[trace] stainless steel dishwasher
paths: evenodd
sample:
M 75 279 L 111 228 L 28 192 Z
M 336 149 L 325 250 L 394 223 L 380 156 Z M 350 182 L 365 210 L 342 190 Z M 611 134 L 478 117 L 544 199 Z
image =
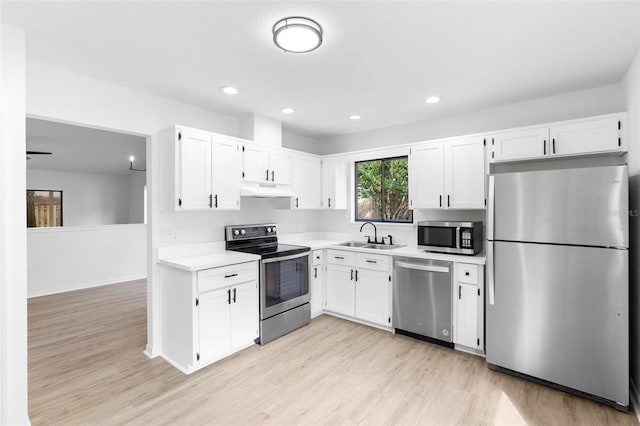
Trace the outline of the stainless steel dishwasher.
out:
M 452 262 L 424 259 L 399 257 L 394 261 L 393 314 L 393 325 L 396 333 L 403 334 L 449 347 L 453 347 L 452 334 Z

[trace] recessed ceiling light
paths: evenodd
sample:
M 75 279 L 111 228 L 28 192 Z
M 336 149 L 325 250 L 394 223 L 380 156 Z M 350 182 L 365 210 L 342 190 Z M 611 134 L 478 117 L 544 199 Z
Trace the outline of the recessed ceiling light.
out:
M 360 120 L 362 116 L 354 114 L 349 117 L 352 120 Z
M 286 107 L 288 108 L 282 108 L 282 113 L 286 114 L 290 114 L 294 113 L 294 110 L 291 108 Z
M 219 88 L 221 89 L 219 90 L 226 94 L 230 95 L 234 95 L 238 93 L 238 89 L 235 88 L 230 86 L 223 86 Z
M 440 101 L 440 97 L 436 96 L 432 96 L 428 98 L 427 98 L 425 102 L 430 104 L 434 104 L 439 102 Z
M 323 28 L 315 21 L 308 18 L 295 16 L 284 18 L 276 22 L 272 29 L 274 44 L 286 52 L 301 53 L 309 52 L 318 48 L 323 43 Z

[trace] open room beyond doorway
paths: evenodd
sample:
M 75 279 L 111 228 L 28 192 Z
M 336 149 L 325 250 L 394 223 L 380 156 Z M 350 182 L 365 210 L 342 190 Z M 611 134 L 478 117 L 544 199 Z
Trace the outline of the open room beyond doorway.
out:
M 28 296 L 32 297 L 146 278 L 146 138 L 141 136 L 33 118 L 26 119 L 27 172 L 27 202 Z

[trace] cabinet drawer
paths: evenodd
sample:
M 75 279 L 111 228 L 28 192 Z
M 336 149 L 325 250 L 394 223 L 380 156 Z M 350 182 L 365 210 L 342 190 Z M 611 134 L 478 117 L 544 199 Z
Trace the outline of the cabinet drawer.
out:
M 472 264 L 458 263 L 457 268 L 458 282 L 472 284 L 479 284 L 478 277 L 478 266 Z
M 235 285 L 257 279 L 257 271 L 256 262 L 249 262 L 245 263 L 237 264 L 227 266 L 199 271 L 197 275 L 198 279 L 198 292 L 203 292 Z
M 387 272 L 389 269 L 390 259 L 389 261 L 389 256 L 376 254 L 362 253 L 358 253 L 356 259 L 356 269 L 365 269 L 383 271 Z
M 355 259 L 355 252 L 344 251 L 329 249 L 327 252 L 327 264 L 333 264 L 353 266 Z
M 312 253 L 312 265 L 314 266 L 318 266 L 322 264 L 323 262 L 324 254 L 323 250 L 314 250 Z

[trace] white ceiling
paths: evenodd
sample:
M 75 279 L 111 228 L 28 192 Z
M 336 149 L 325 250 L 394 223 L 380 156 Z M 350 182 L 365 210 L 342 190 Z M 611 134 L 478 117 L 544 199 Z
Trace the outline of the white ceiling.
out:
M 28 59 L 223 112 L 239 115 L 252 112 L 282 120 L 285 128 L 317 137 L 356 132 L 421 120 L 618 82 L 640 46 L 640 1 L 545 1 L 525 2 L 445 1 L 305 2 L 185 1 L 139 2 L 17 2 L 3 1 L 3 21 L 26 30 Z M 318 21 L 325 30 L 324 44 L 316 51 L 304 54 L 285 53 L 277 49 L 271 39 L 271 26 L 280 18 L 292 15 L 308 16 Z M 219 86 L 233 85 L 241 91 L 233 97 L 220 93 Z M 434 93 L 444 99 L 437 105 L 426 105 L 423 100 Z M 295 109 L 295 114 L 284 116 L 280 111 L 285 105 Z M 359 123 L 348 120 L 351 113 L 363 116 Z
M 146 140 L 142 137 L 72 125 L 36 119 L 28 118 L 26 125 L 26 142 L 27 150 L 52 152 L 52 155 L 31 155 L 32 159 L 27 161 L 27 168 L 73 172 L 113 174 L 118 175 L 129 175 L 129 158 L 132 154 L 135 158 L 134 168 L 146 169 Z

